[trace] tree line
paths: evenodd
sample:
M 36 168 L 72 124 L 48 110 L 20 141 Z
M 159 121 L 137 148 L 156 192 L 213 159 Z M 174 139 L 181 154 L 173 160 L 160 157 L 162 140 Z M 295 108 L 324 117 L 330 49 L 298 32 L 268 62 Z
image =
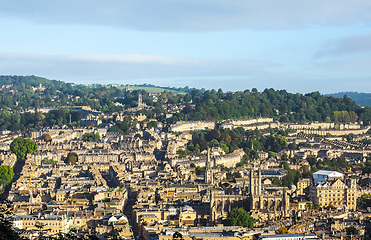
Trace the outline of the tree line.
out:
M 121 112 L 136 106 L 140 94 L 144 103 L 153 109 L 143 109 L 139 112 L 150 118 L 156 118 L 159 122 L 171 124 L 180 121 L 197 120 L 220 121 L 228 119 L 240 119 L 264 117 L 270 117 L 283 122 L 308 122 L 312 121 L 327 122 L 347 122 L 362 121 L 367 125 L 371 120 L 371 107 L 362 107 L 346 96 L 339 98 L 321 95 L 318 91 L 306 94 L 295 93 L 289 93 L 285 90 L 266 89 L 260 93 L 256 89 L 233 92 L 224 92 L 220 90 L 201 90 L 188 88 L 186 94 L 179 94 L 166 90 L 158 95 L 156 99 L 150 96 L 149 92 L 144 90 L 136 90 L 129 92 L 124 92 L 120 89 L 113 86 L 105 86 L 97 84 L 90 86 L 66 83 L 33 76 L 0 76 L 0 116 L 0 130 L 23 131 L 30 128 L 41 126 L 51 126 L 69 123 L 69 114 L 72 114 L 72 121 L 78 123 L 80 116 L 76 113 L 70 113 L 66 110 L 57 110 L 48 114 L 37 113 L 38 108 L 49 107 L 78 106 L 89 106 L 94 109 L 109 114 Z M 172 112 L 174 105 L 185 106 L 182 110 L 176 113 Z M 36 113 L 19 113 L 30 108 L 34 109 Z M 116 128 L 125 133 L 125 126 Z M 171 113 L 170 117 L 166 116 Z

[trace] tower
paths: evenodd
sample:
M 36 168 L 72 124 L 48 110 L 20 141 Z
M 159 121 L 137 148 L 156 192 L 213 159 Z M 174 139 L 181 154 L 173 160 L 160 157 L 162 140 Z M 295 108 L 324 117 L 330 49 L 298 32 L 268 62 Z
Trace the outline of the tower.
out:
M 289 202 L 287 202 L 287 189 L 285 186 L 283 189 L 283 197 L 282 201 L 283 205 L 283 215 L 286 216 L 288 212 L 288 206 Z
M 253 196 L 255 195 L 255 183 L 254 179 L 255 181 L 254 176 L 254 168 L 251 168 L 250 171 L 250 185 L 249 187 L 250 195 Z
M 140 93 L 138 96 L 138 100 L 137 104 L 138 108 L 142 107 L 142 103 L 143 105 L 142 100 L 142 96 Z
M 261 181 L 262 183 L 261 178 L 261 169 L 259 166 L 258 170 L 258 174 L 257 185 L 256 183 L 257 187 L 257 191 L 256 192 L 259 197 L 261 194 L 261 187 L 262 189 L 261 185 Z
M 257 175 L 255 172 L 255 168 L 253 166 L 250 171 L 250 184 L 249 188 L 250 194 L 250 209 L 257 209 L 261 208 L 261 198 L 262 194 L 261 175 L 261 168 L 259 167 L 257 171 Z
M 207 156 L 205 164 L 205 172 L 204 179 L 205 183 L 212 184 L 214 184 L 214 180 L 211 166 L 210 155 L 210 151 L 208 146 L 207 151 Z

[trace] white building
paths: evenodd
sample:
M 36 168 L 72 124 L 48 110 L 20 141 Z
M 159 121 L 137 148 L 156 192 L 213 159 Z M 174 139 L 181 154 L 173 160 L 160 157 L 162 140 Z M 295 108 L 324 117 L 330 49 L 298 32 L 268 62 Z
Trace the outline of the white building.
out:
M 314 239 L 320 239 L 314 234 L 278 234 L 274 235 L 263 235 L 259 237 L 259 240 L 261 239 L 272 240 L 297 240 Z
M 313 172 L 313 177 L 314 183 L 319 182 L 325 182 L 329 180 L 339 179 L 343 179 L 344 177 L 345 176 L 341 173 L 334 171 L 320 170 L 314 173 Z

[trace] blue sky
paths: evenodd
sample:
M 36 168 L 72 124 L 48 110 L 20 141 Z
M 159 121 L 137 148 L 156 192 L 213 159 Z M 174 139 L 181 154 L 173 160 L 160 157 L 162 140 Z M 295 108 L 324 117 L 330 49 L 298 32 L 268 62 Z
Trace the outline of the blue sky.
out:
M 16 1 L 0 1 L 0 74 L 23 75 L 34 75 L 76 83 L 120 83 L 124 84 L 147 83 L 163 86 L 192 87 L 230 91 L 250 89 L 255 87 L 262 91 L 266 88 L 285 89 L 291 92 L 305 92 L 317 91 L 328 93 L 343 91 L 371 92 L 371 1 L 367 0 L 302 0 L 298 1 L 286 0 L 175 0 L 109 0 L 105 1 L 89 0 L 63 0 L 55 1 L 39 0 L 29 1 L 20 0 Z

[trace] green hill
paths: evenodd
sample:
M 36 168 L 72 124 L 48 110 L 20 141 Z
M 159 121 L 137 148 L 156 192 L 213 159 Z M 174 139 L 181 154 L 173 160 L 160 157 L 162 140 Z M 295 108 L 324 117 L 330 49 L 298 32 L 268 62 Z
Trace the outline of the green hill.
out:
M 367 93 L 349 92 L 338 92 L 340 93 L 326 94 L 327 96 L 331 96 L 339 98 L 343 98 L 345 94 L 348 98 L 349 97 L 358 104 L 362 106 L 371 106 L 371 93 Z

